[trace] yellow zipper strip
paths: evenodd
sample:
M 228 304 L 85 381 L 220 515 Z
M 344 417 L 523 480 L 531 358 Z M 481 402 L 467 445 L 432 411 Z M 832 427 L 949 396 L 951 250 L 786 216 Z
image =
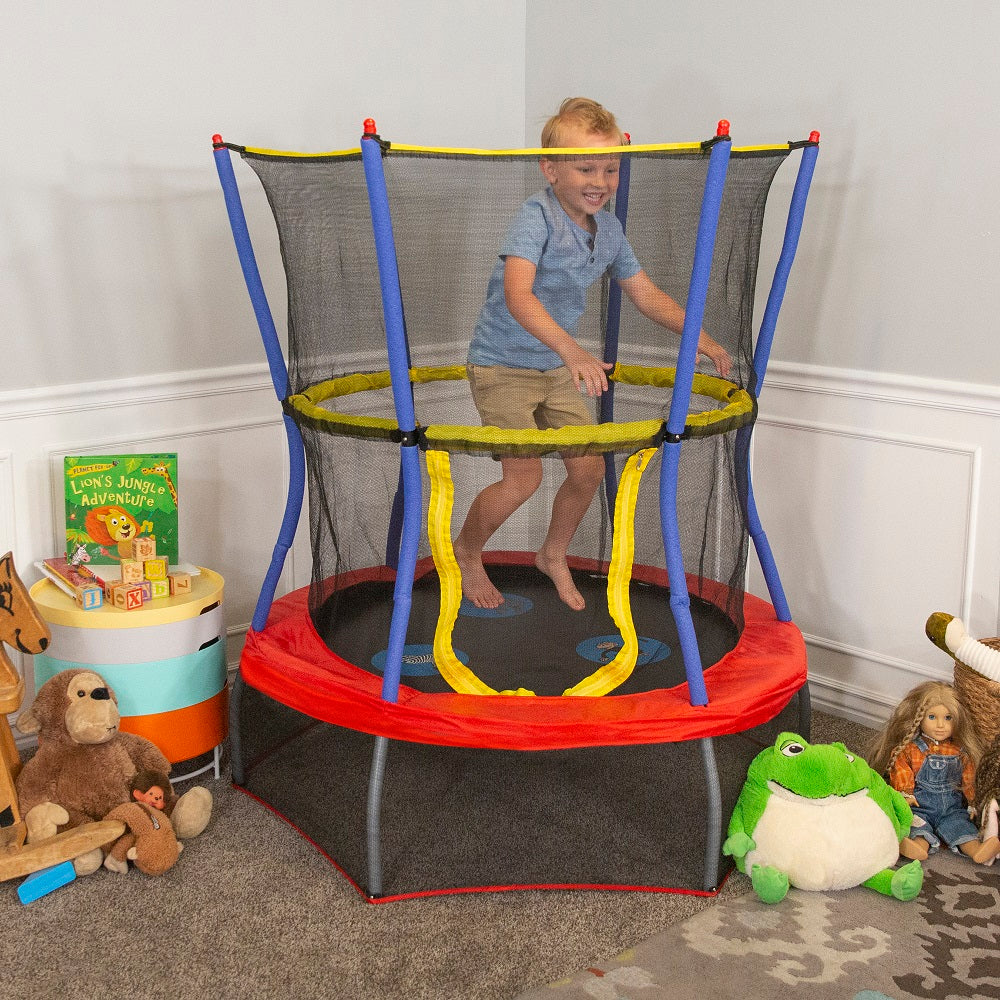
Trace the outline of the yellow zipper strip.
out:
M 461 572 L 454 554 L 450 531 L 454 497 L 454 486 L 450 471 L 450 460 L 447 451 L 429 450 L 425 453 L 431 486 L 428 516 L 428 531 L 431 550 L 439 578 L 441 595 L 440 612 L 434 635 L 433 651 L 434 661 L 441 676 L 458 693 L 485 695 L 505 694 L 512 695 L 533 696 L 534 692 L 523 688 L 498 692 L 479 678 L 454 655 L 452 636 L 462 598 Z
M 613 660 L 564 692 L 564 696 L 604 696 L 622 684 L 634 670 L 639 650 L 638 639 L 631 612 L 629 589 L 634 558 L 634 515 L 641 476 L 657 449 L 649 448 L 632 455 L 627 462 L 620 480 L 614 515 L 614 536 L 607 588 L 609 612 L 622 637 L 623 644 Z

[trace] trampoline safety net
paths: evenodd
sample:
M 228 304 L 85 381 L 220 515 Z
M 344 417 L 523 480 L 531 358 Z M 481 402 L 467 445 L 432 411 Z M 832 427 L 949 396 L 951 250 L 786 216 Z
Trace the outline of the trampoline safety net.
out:
M 363 161 L 359 152 L 311 156 L 281 155 L 241 148 L 242 156 L 260 178 L 274 213 L 288 282 L 288 378 L 286 408 L 300 426 L 306 448 L 313 565 L 310 610 L 316 629 L 332 651 L 362 669 L 378 673 L 388 634 L 394 574 L 393 527 L 401 470 L 378 267 Z M 391 147 L 382 156 L 404 309 L 416 424 L 431 445 L 448 450 L 455 494 L 449 536 L 454 539 L 476 494 L 499 477 L 496 455 L 518 453 L 483 440 L 463 369 L 470 339 L 507 226 L 525 198 L 544 187 L 537 156 L 415 152 Z M 624 295 L 615 322 L 610 278 L 592 288 L 577 340 L 592 353 L 603 357 L 609 336 L 617 340 L 612 422 L 654 431 L 649 441 L 624 433 L 598 445 L 574 443 L 520 451 L 545 457 L 542 488 L 491 538 L 484 560 L 500 590 L 514 598 L 502 642 L 479 628 L 474 616 L 459 617 L 454 640 L 456 655 L 473 660 L 477 674 L 497 690 L 525 687 L 538 694 L 558 694 L 590 672 L 607 650 L 578 649 L 587 638 L 616 634 L 604 593 L 613 537 L 609 493 L 599 490 L 569 549 L 574 576 L 588 607 L 580 614 L 563 607 L 530 562 L 545 535 L 554 495 L 565 473 L 559 456 L 596 450 L 606 455 L 617 481 L 630 454 L 643 444 L 656 446 L 672 400 L 669 372 L 676 364 L 680 337 L 647 320 Z M 737 478 L 745 464 L 749 434 L 738 434 L 755 416 L 752 324 L 759 245 L 768 188 L 789 147 L 731 151 L 702 326 L 733 356 L 728 386 L 701 357 L 689 408 L 689 429 L 681 452 L 678 494 L 679 534 L 703 663 L 707 667 L 735 645 L 741 630 L 748 533 Z M 683 305 L 687 296 L 709 153 L 695 145 L 628 152 L 626 233 L 643 268 L 656 284 Z M 661 448 L 641 478 L 634 513 L 633 611 L 639 636 L 667 647 L 676 642 L 666 603 L 666 570 L 659 494 Z M 421 535 L 407 649 L 431 644 L 440 605 L 440 588 L 426 530 Z M 632 676 L 619 693 L 682 682 L 678 657 L 655 660 L 649 669 Z M 403 683 L 425 691 L 448 690 L 437 671 L 404 670 Z M 743 399 L 734 418 L 699 426 L 698 417 L 724 409 L 730 394 Z M 427 524 L 430 485 L 424 464 L 423 525 Z M 445 445 L 432 443 L 437 428 L 445 428 Z M 514 614 L 528 604 L 533 614 Z
M 608 276 L 593 285 L 575 338 L 591 353 L 614 363 L 610 391 L 593 404 L 594 426 L 514 431 L 482 427 L 467 381 L 466 354 L 507 229 L 524 200 L 544 187 L 537 151 L 434 150 L 383 143 L 367 127 L 360 149 L 324 154 L 285 153 L 213 142 L 231 224 L 286 421 L 292 466 L 288 506 L 231 697 L 233 780 L 301 830 L 373 901 L 479 889 L 562 887 L 718 891 L 723 827 L 753 756 L 784 730 L 808 731 L 805 644 L 790 616 L 754 506 L 748 463 L 757 392 L 773 332 L 771 302 L 788 275 L 818 142 L 730 150 L 724 134 L 707 143 L 622 148 L 615 211 L 648 277 L 694 316 L 705 294 L 702 326 L 733 358 L 725 379 L 702 357 L 692 374 L 693 323 L 683 338 L 646 319 Z M 498 458 L 539 456 L 542 485 L 490 538 L 483 561 L 505 601 L 485 613 L 462 599 L 452 544 L 476 495 L 499 478 Z M 570 567 L 587 607 L 573 612 L 534 564 L 564 472 L 562 457 L 602 455 L 606 474 L 568 550 Z M 237 151 L 261 181 L 274 216 L 288 281 L 287 365 L 255 266 L 229 155 Z M 784 244 L 756 349 L 752 322 L 765 203 L 777 169 L 795 147 L 804 148 Z M 305 477 L 313 558 L 311 584 L 271 602 L 297 513 Z M 774 605 L 743 592 L 751 532 Z M 704 205 L 719 206 L 714 242 L 705 242 Z

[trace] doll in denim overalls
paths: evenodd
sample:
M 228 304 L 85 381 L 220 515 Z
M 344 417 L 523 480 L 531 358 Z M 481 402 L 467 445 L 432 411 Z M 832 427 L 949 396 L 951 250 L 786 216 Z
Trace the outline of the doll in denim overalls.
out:
M 913 811 L 914 817 L 909 835 L 901 842 L 900 853 L 907 858 L 924 860 L 943 844 L 979 863 L 989 863 L 1000 854 L 1000 838 L 993 836 L 982 842 L 966 807 L 974 801 L 975 768 L 980 754 L 979 742 L 951 685 L 941 682 L 927 682 L 912 690 L 895 710 L 885 730 L 870 752 L 869 763 L 876 771 L 887 774 L 890 785 L 903 794 Z

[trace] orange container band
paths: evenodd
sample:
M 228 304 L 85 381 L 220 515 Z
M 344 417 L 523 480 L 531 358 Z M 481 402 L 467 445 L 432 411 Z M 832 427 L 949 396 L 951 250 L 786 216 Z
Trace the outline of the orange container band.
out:
M 154 743 L 163 753 L 171 763 L 188 760 L 215 748 L 225 739 L 228 731 L 228 688 L 224 687 L 220 692 L 206 700 L 188 707 L 167 712 L 138 716 L 123 716 L 120 721 L 120 730 L 142 736 Z

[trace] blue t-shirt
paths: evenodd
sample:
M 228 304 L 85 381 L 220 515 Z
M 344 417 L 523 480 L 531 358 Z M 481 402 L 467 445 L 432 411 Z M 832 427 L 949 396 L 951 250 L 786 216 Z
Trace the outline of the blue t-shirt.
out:
M 511 223 L 489 282 L 485 302 L 477 322 L 468 353 L 468 363 L 478 365 L 498 365 L 547 371 L 562 366 L 562 358 L 517 323 L 508 310 L 504 292 L 504 269 L 506 256 L 525 258 L 536 265 L 533 291 L 556 322 L 573 337 L 585 308 L 587 289 L 607 272 L 615 279 L 627 279 L 638 273 L 641 268 L 617 218 L 605 209 L 594 214 L 598 233 L 593 237 L 570 219 L 550 187 L 526 200 Z

